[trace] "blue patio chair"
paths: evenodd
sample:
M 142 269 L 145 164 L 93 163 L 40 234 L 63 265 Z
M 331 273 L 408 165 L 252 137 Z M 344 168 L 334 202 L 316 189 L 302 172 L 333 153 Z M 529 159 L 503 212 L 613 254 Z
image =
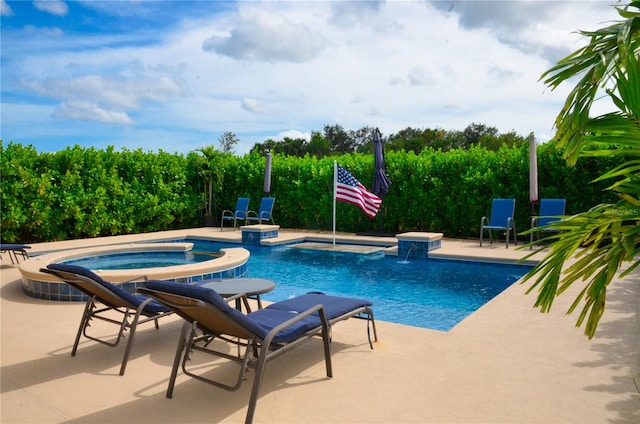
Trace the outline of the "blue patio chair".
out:
M 542 231 L 546 231 L 559 232 L 555 229 L 543 229 L 551 223 L 559 220 L 565 215 L 566 199 L 560 198 L 544 198 L 540 200 L 540 207 L 539 216 L 535 216 L 531 218 L 531 229 L 536 228 L 542 228 Z M 532 249 L 534 240 L 534 232 L 539 236 L 540 233 L 532 231 L 530 234 L 530 249 Z
M 82 335 L 89 339 L 114 348 L 124 335 L 125 330 L 129 329 L 130 333 L 123 357 L 119 374 L 124 375 L 125 371 L 136 333 L 137 326 L 153 320 L 158 330 L 158 319 L 173 313 L 168 308 L 148 297 L 130 293 L 118 286 L 106 281 L 90 270 L 80 266 L 60 264 L 50 264 L 46 267 L 39 270 L 54 276 L 90 297 L 87 300 L 72 350 L 71 356 L 75 356 Z M 114 342 L 89 335 L 87 331 L 93 318 L 119 326 L 119 331 Z M 123 317 L 121 321 L 114 319 L 113 312 L 118 312 Z M 105 306 L 99 307 L 98 302 Z
M 0 253 L 7 253 L 11 259 L 11 263 L 14 264 L 19 263 L 18 255 L 22 256 L 23 260 L 30 258 L 26 249 L 30 249 L 31 246 L 23 244 L 12 244 L 0 243 Z
M 221 232 L 224 226 L 224 222 L 229 220 L 233 220 L 234 232 L 236 228 L 238 220 L 246 222 L 248 211 L 250 198 L 240 197 L 237 201 L 235 208 L 235 210 L 223 210 L 222 214 L 221 223 Z
M 186 320 L 180 336 L 167 391 L 165 397 L 172 397 L 178 369 L 181 365 L 184 374 L 228 391 L 236 391 L 245 379 L 246 370 L 250 366 L 255 367 L 255 375 L 245 422 L 252 422 L 266 365 L 269 360 L 277 357 L 303 342 L 317 335 L 322 335 L 327 377 L 332 377 L 330 342 L 330 330 L 333 323 L 353 317 L 366 318 L 372 325 L 376 341 L 377 337 L 370 301 L 312 293 L 272 304 L 265 308 L 246 314 L 226 303 L 245 296 L 241 294 L 224 299 L 213 289 L 167 281 L 152 280 L 145 282 L 140 291 L 165 305 Z M 225 382 L 204 376 L 207 371 L 198 363 L 192 371 L 186 367 L 195 352 L 217 356 L 240 364 L 240 370 L 235 382 Z M 227 344 L 216 346 L 214 338 L 238 347 L 230 351 Z
M 513 230 L 513 236 L 514 244 L 517 244 L 515 224 L 514 220 L 515 206 L 515 199 L 509 198 L 511 199 L 493 199 L 490 218 L 484 216 L 481 218 L 480 229 L 480 247 L 482 247 L 483 241 L 484 230 L 489 230 L 489 236 L 491 244 L 492 242 L 492 231 L 495 230 L 506 231 L 506 246 L 508 249 L 510 233 Z
M 246 221 L 249 223 L 255 223 L 262 224 L 263 221 L 267 222 L 270 221 L 274 225 L 273 216 L 272 214 L 275 201 L 276 198 L 266 197 L 261 199 L 261 200 L 258 212 L 252 211 L 248 211 Z

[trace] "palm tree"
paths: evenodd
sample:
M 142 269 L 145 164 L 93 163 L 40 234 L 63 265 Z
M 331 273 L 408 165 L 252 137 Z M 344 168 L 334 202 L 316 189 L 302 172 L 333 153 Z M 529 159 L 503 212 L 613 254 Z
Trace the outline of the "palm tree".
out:
M 582 305 L 576 326 L 581 326 L 586 320 L 585 333 L 589 338 L 593 337 L 605 307 L 607 287 L 615 276 L 624 277 L 640 264 L 636 257 L 640 251 L 640 72 L 639 66 L 640 38 L 640 1 L 633 1 L 623 7 L 615 7 L 623 19 L 593 32 L 579 31 L 583 35 L 590 38 L 589 44 L 563 59 L 540 77 L 553 90 L 562 83 L 575 77 L 583 75 L 569 95 L 555 122 L 557 132 L 552 142 L 556 143 L 569 165 L 574 165 L 579 158 L 618 155 L 624 155 L 627 160 L 622 165 L 603 174 L 597 180 L 608 180 L 612 182 L 608 189 L 617 195 L 618 201 L 612 204 L 600 204 L 587 211 L 556 222 L 548 227 L 561 231 L 546 238 L 550 250 L 543 259 L 524 279 L 534 281 L 528 292 L 538 289 L 538 296 L 535 305 L 543 312 L 549 312 L 555 298 L 578 280 L 585 285 L 570 307 L 569 314 Z M 608 97 L 612 102 L 614 111 L 595 117 L 589 117 L 591 106 L 602 97 Z M 576 261 L 571 266 L 564 266 L 570 258 Z M 631 264 L 625 269 L 620 268 L 625 262 Z
M 215 205 L 215 190 L 221 185 L 222 179 L 222 173 L 220 164 L 222 153 L 216 150 L 214 146 L 207 146 L 202 148 L 196 149 L 196 151 L 202 153 L 203 162 L 200 164 L 201 168 L 200 175 L 203 179 L 204 183 L 205 205 L 204 220 L 206 226 L 218 226 L 217 215 Z

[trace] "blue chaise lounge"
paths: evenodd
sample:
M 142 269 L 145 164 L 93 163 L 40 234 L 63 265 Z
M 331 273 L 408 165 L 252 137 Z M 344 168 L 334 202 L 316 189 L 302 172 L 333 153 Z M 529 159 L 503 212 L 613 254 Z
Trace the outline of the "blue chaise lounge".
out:
M 245 295 L 241 294 L 224 299 L 212 289 L 166 281 L 151 280 L 144 283 L 140 291 L 165 305 L 186 320 L 180 336 L 166 395 L 172 397 L 178 369 L 181 365 L 184 373 L 199 380 L 230 391 L 237 390 L 244 379 L 247 367 L 254 366 L 256 370 L 245 423 L 252 423 L 261 384 L 267 362 L 315 335 L 322 335 L 327 376 L 332 377 L 330 342 L 330 326 L 335 322 L 353 317 L 366 318 L 373 328 L 374 339 L 378 340 L 370 301 L 312 293 L 272 304 L 265 308 L 245 314 L 229 305 L 232 301 Z M 240 370 L 236 381 L 229 384 L 193 372 L 186 368 L 193 351 L 203 352 L 240 363 Z M 214 338 L 237 346 L 237 355 L 230 354 L 228 347 L 223 351 L 214 349 Z M 369 330 L 368 324 L 369 343 L 372 349 Z

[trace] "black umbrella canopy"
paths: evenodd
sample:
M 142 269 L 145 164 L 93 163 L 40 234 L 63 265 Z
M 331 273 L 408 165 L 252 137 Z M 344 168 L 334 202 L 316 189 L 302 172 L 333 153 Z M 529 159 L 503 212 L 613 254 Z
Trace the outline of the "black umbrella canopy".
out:
M 373 188 L 373 193 L 379 196 L 383 196 L 388 193 L 391 182 L 388 178 L 385 170 L 384 147 L 380 131 L 376 128 L 373 139 L 374 145 L 374 156 L 375 170 Z

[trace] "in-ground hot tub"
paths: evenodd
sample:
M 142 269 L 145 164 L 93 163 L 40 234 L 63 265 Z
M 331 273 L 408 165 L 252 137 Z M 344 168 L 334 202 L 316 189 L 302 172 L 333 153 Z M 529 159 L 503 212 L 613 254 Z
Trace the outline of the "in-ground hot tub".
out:
M 134 244 L 103 246 L 70 250 L 46 254 L 34 257 L 21 263 L 19 268 L 22 275 L 23 291 L 28 295 L 35 298 L 59 301 L 83 301 L 87 299 L 85 294 L 56 279 L 53 275 L 40 272 L 40 268 L 45 268 L 48 264 L 61 262 L 88 257 L 113 254 L 125 254 L 129 252 L 163 252 L 174 251 L 187 252 L 192 249 L 194 243 L 136 243 Z M 181 265 L 159 266 L 149 268 L 102 270 L 92 270 L 105 280 L 119 285 L 124 289 L 133 293 L 142 283 L 145 279 L 158 279 L 189 283 L 212 279 L 238 278 L 247 276 L 247 263 L 250 255 L 249 251 L 243 248 L 226 248 L 220 250 L 220 256 L 204 261 Z

